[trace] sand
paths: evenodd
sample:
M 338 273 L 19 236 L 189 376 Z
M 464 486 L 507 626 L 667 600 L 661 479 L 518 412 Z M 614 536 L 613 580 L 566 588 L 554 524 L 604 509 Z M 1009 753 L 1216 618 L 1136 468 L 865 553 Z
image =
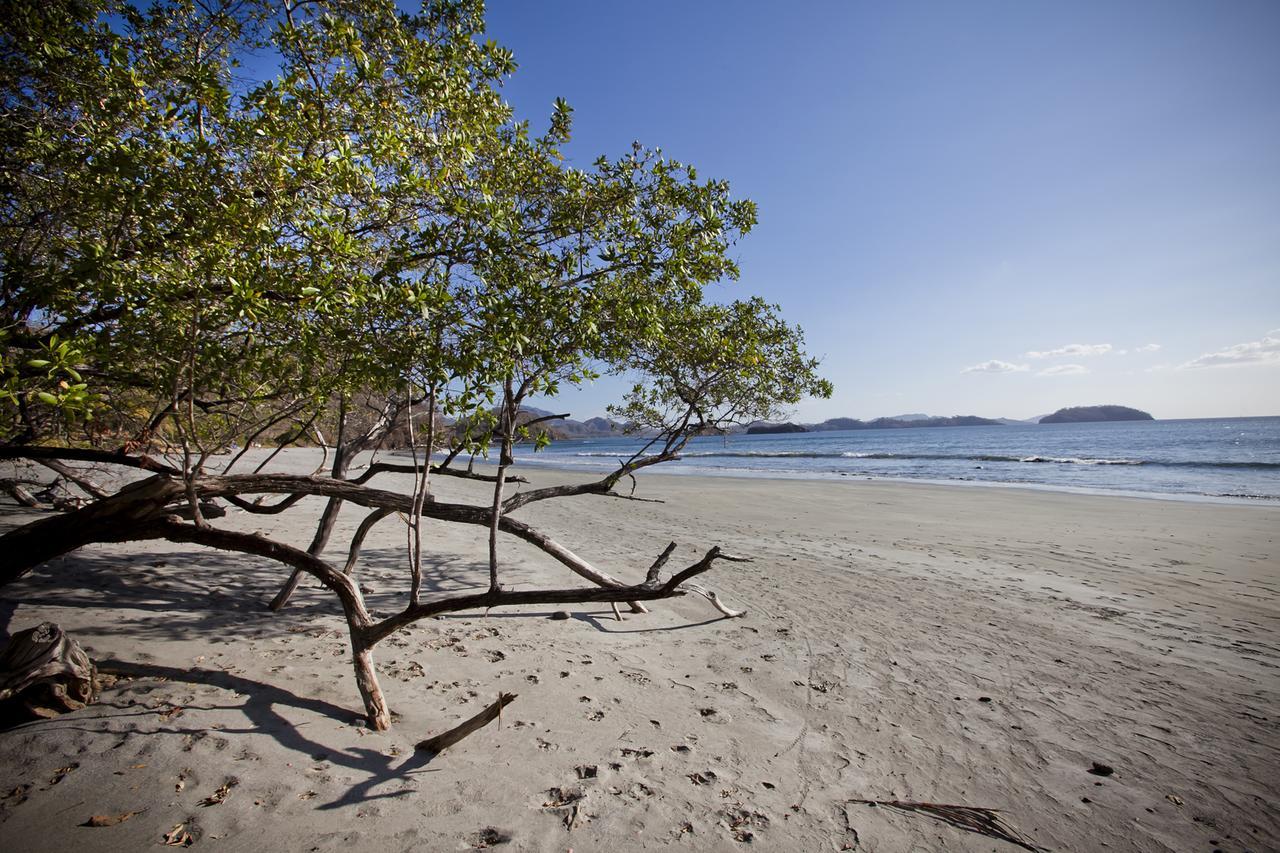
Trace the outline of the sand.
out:
M 928 818 L 849 800 L 914 800 L 996 808 L 1034 844 L 1053 850 L 1280 850 L 1280 581 L 1280 508 L 889 482 L 815 482 L 646 475 L 637 494 L 663 503 L 585 497 L 531 506 L 519 512 L 609 572 L 634 580 L 671 539 L 681 544 L 670 566 L 685 566 L 714 544 L 754 562 L 719 565 L 703 580 L 748 617 L 725 621 L 700 597 L 661 602 L 618 623 L 606 607 L 576 607 L 567 621 L 549 620 L 550 606 L 458 615 L 421 623 L 377 647 L 380 676 L 397 720 L 387 734 L 363 728 L 343 624 L 334 597 L 309 580 L 282 614 L 263 609 L 284 576 L 275 563 L 162 542 L 91 547 L 55 562 L 0 591 L 0 629 L 9 634 L 51 619 L 67 629 L 117 681 L 84 711 L 0 733 L 0 849 L 29 851 L 152 849 L 180 823 L 198 849 L 251 850 L 717 850 L 1000 851 L 1018 848 Z M 485 530 L 428 523 L 427 590 L 457 590 L 485 583 Z M 392 613 L 407 589 L 404 526 L 392 519 L 376 529 L 358 572 L 374 611 Z M 413 744 L 477 712 L 502 690 L 520 694 L 497 723 L 430 760 Z M 563 586 L 578 580 L 541 554 L 514 540 L 503 544 L 505 584 Z M 322 501 L 311 498 L 284 516 L 230 515 L 218 523 L 306 544 Z M 442 498 L 484 500 L 483 484 L 439 479 Z M 362 513 L 347 511 L 334 541 L 335 560 Z M 140 812 L 114 827 L 81 827 L 93 815 Z M 0 524 L 6 529 L 34 515 L 6 505 Z M 299 469 L 315 462 L 312 451 L 293 451 L 283 464 Z M 529 474 L 539 485 L 576 476 L 539 470 Z M 1094 761 L 1115 769 L 1108 777 L 1089 773 Z M 405 478 L 386 476 L 379 485 L 404 488 Z

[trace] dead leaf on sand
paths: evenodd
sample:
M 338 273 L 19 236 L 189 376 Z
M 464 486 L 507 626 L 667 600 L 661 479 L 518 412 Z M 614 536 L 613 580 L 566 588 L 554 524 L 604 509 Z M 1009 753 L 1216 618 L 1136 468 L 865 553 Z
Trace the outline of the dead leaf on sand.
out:
M 146 810 L 140 810 L 111 815 L 93 815 L 80 826 L 93 827 L 110 827 L 124 822 Z
M 214 793 L 200 801 L 199 805 L 203 807 L 208 807 L 220 804 L 225 801 L 231 790 L 238 784 L 238 780 L 231 779 L 218 788 Z
M 27 794 L 33 786 L 29 783 L 23 783 L 4 794 L 0 795 L 0 800 L 14 800 L 16 804 L 23 802 L 27 799 Z
M 163 843 L 168 846 L 173 846 L 190 847 L 194 842 L 194 838 L 191 833 L 187 829 L 185 823 L 180 823 L 175 825 L 173 829 L 163 835 Z
M 49 784 L 54 785 L 59 783 L 67 775 L 78 768 L 78 764 L 74 763 L 67 766 L 55 769 L 53 777 L 50 780 Z

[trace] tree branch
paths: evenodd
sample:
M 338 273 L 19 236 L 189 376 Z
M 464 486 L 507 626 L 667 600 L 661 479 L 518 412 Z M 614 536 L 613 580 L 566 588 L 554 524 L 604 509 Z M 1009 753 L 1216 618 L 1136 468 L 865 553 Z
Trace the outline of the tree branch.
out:
M 0 459 L 58 460 L 103 463 L 135 468 L 178 477 L 183 475 L 178 469 L 144 454 L 136 456 L 130 455 L 121 450 L 107 451 L 88 448 L 68 448 L 47 446 L 13 445 L 0 447 Z
M 365 628 L 362 633 L 364 643 L 372 645 L 403 627 L 420 620 L 444 613 L 466 610 L 530 604 L 603 603 L 662 599 L 685 594 L 679 587 L 683 582 L 709 570 L 717 559 L 747 563 L 749 559 L 723 554 L 718 547 L 713 547 L 698 561 L 674 575 L 663 584 L 658 583 L 655 572 L 651 571 L 645 582 L 630 586 L 598 588 L 578 588 L 539 590 L 516 590 L 498 589 L 470 595 L 456 596 L 419 604 Z

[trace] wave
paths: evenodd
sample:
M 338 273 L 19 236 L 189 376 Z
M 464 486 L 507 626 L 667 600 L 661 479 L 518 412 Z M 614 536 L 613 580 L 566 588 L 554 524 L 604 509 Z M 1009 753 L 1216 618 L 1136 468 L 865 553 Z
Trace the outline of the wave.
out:
M 1206 461 L 1073 457 L 1059 457 L 1036 455 L 965 454 L 923 454 L 876 452 L 763 451 L 718 450 L 714 451 L 690 451 L 680 454 L 684 458 L 824 459 L 853 459 L 874 460 L 988 462 L 1027 464 L 1127 466 L 1141 466 L 1187 468 L 1263 470 L 1280 470 L 1280 462 L 1219 460 Z M 607 458 L 615 460 L 628 455 L 624 453 L 596 451 L 580 451 L 572 455 L 579 457 Z
M 844 454 L 836 453 L 801 451 L 686 451 L 679 455 L 684 458 L 722 457 L 729 458 L 838 458 Z M 628 456 L 625 452 L 582 451 L 572 454 L 578 457 L 592 457 L 616 459 Z

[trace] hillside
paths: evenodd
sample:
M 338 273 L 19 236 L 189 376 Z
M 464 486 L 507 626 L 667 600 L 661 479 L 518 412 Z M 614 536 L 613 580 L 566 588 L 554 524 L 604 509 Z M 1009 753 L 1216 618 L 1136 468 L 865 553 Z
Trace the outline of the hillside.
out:
M 1002 425 L 1000 421 L 976 416 L 956 416 L 946 417 L 916 416 L 912 415 L 907 417 L 879 418 L 869 421 L 847 418 L 833 418 L 819 424 L 805 425 L 808 430 L 814 431 L 921 428 L 971 426 L 987 426 Z
M 1113 405 L 1103 405 L 1101 406 L 1073 407 L 1064 408 L 1040 419 L 1040 424 L 1122 421 L 1154 420 L 1152 415 L 1143 411 L 1123 406 Z

